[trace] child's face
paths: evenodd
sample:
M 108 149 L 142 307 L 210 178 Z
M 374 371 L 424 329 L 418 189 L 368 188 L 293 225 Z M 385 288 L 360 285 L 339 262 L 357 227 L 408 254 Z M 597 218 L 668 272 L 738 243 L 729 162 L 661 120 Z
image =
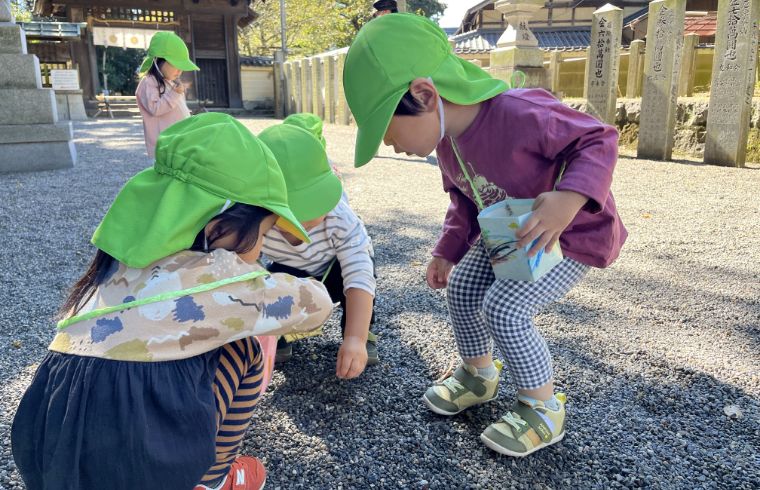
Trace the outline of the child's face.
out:
M 180 70 L 175 67 L 170 63 L 168 61 L 164 61 L 160 68 L 162 74 L 166 80 L 173 81 L 177 79 L 182 74 L 182 70 Z
M 393 147 L 395 153 L 403 153 L 425 157 L 431 154 L 438 144 L 440 136 L 440 122 L 436 112 L 424 112 L 414 116 L 394 116 L 383 139 L 384 145 Z
M 439 98 L 438 93 L 430 79 L 418 78 L 409 85 L 409 92 L 417 101 L 422 109 L 415 115 L 394 115 L 383 139 L 384 145 L 393 146 L 395 153 L 403 153 L 425 157 L 432 153 L 441 139 L 441 121 L 439 113 Z

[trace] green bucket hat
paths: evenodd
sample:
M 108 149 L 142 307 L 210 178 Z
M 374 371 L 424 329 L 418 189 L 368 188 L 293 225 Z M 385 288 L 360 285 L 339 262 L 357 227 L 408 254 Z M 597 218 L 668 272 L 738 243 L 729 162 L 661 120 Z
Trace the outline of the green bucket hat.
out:
M 301 222 L 309 221 L 326 214 L 337 205 L 342 195 L 342 183 L 332 170 L 323 147 L 312 133 L 298 126 L 283 123 L 263 130 L 259 135 L 260 140 L 271 150 L 281 168 L 287 185 L 288 203 L 296 218 Z
M 191 247 L 197 235 L 212 218 L 237 202 L 266 208 L 280 217 L 289 232 L 308 242 L 308 235 L 288 207 L 286 186 L 282 173 L 271 151 L 244 126 L 231 116 L 220 113 L 205 113 L 179 121 L 163 131 L 158 139 L 155 166 L 142 171 L 130 179 L 119 193 L 91 239 L 93 245 L 130 267 L 143 268 L 160 259 Z
M 311 113 L 297 113 L 288 116 L 283 120 L 283 124 L 291 124 L 302 128 L 308 131 L 318 139 L 319 139 L 323 147 L 326 147 L 326 141 L 323 135 L 323 122 L 321 118 Z
M 362 27 L 352 44 L 348 52 L 343 73 L 343 84 L 348 104 L 358 126 L 358 131 L 355 152 L 355 167 L 362 166 L 374 157 L 386 132 L 398 104 L 414 79 L 431 77 L 442 98 L 459 105 L 471 105 L 493 97 L 509 88 L 505 82 L 493 78 L 483 70 L 472 63 L 455 56 L 446 35 L 435 23 L 422 16 L 398 13 L 377 18 Z
M 148 55 L 143 62 L 138 72 L 143 73 L 148 71 L 155 58 L 163 58 L 179 70 L 188 71 L 200 70 L 190 59 L 188 49 L 180 37 L 172 32 L 166 31 L 161 31 L 152 36 L 148 51 Z

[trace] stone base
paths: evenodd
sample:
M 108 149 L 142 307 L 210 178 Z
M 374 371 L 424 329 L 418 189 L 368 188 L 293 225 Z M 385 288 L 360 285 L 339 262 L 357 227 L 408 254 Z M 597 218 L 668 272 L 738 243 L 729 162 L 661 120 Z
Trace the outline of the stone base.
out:
M 40 68 L 38 59 L 35 55 L 27 54 L 0 54 L 0 87 L 7 88 L 33 89 L 42 87 Z
M 76 91 L 56 91 L 55 96 L 57 107 L 58 119 L 60 120 L 83 121 L 88 119 L 83 100 L 83 93 L 80 89 Z
M 73 167 L 77 159 L 76 150 L 72 141 L 60 141 L 56 142 L 43 142 L 0 144 L 0 173 L 38 171 L 60 169 Z
M 53 89 L 10 89 L 0 88 L 0 125 L 35 124 L 49 124 L 57 122 L 57 113 Z
M 12 24 L 4 24 L 0 26 L 0 54 L 27 54 L 26 35 L 19 25 Z
M 524 83 L 523 87 L 528 88 L 544 88 L 548 90 L 548 77 L 545 69 L 532 67 L 519 66 L 507 68 L 503 67 L 497 67 L 491 66 L 489 72 L 492 77 L 505 81 L 513 88 L 520 88 L 520 84 L 523 80 L 523 76 L 514 74 L 520 71 L 524 76 Z M 512 87 L 513 83 L 516 86 Z
M 58 142 L 68 142 L 74 137 L 71 122 L 62 122 L 54 124 L 24 125 L 12 125 L 0 126 L 0 145 L 8 144 L 31 143 Z
M 528 67 L 543 68 L 543 62 L 544 52 L 537 48 L 524 48 L 508 47 L 506 48 L 496 48 L 490 52 L 490 67 L 496 67 L 513 68 L 517 66 Z

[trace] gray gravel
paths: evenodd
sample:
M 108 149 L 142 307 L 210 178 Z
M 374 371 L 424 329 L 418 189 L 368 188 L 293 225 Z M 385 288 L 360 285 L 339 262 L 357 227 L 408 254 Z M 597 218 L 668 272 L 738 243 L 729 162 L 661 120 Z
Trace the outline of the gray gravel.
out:
M 352 169 L 353 127 L 326 126 L 328 152 L 343 172 L 351 202 L 365 221 L 376 245 L 379 277 L 378 323 L 381 363 L 350 383 L 334 378 L 334 362 L 340 336 L 334 318 L 326 336 L 297 344 L 294 359 L 274 375 L 273 386 L 260 403 L 243 451 L 262 457 L 269 470 L 268 488 L 432 488 L 756 488 L 760 479 L 760 218 L 760 170 L 710 167 L 689 162 L 663 163 L 620 158 L 613 191 L 631 235 L 620 260 L 608 270 L 596 270 L 564 300 L 536 319 L 554 354 L 557 384 L 569 393 L 569 430 L 564 442 L 521 461 L 499 456 L 480 445 L 477 435 L 512 405 L 514 390 L 506 378 L 498 401 L 449 419 L 430 414 L 418 400 L 427 385 L 457 359 L 442 292 L 428 290 L 422 277 L 447 204 L 437 168 L 418 158 L 396 158 L 386 150 L 366 168 Z M 143 154 L 140 121 L 83 122 L 74 129 L 80 162 L 73 170 L 0 176 L 0 235 L 3 241 L 0 282 L 0 489 L 22 489 L 10 455 L 9 429 L 17 404 L 53 334 L 51 318 L 67 287 L 80 274 L 92 251 L 87 240 L 120 186 L 131 175 L 151 164 Z M 274 120 L 245 120 L 257 132 Z M 725 407 L 737 406 L 742 415 L 727 417 Z

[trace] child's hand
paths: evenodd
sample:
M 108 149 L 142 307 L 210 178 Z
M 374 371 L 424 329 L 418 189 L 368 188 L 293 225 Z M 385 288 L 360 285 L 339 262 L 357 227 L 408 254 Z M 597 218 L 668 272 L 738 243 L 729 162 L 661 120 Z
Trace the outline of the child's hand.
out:
M 428 285 L 433 289 L 440 289 L 447 286 L 449 276 L 454 265 L 452 262 L 440 257 L 434 257 L 430 262 L 427 268 L 426 277 Z
M 336 367 L 336 377 L 343 379 L 351 379 L 360 375 L 366 367 L 368 356 L 366 348 L 366 340 L 362 341 L 360 337 L 348 336 L 344 340 L 338 352 Z
M 178 93 L 180 94 L 184 94 L 185 92 L 185 88 L 184 84 L 178 81 L 175 81 L 174 84 L 173 90 Z
M 571 191 L 551 191 L 540 194 L 534 202 L 532 215 L 516 233 L 518 240 L 517 247 L 521 248 L 531 243 L 538 238 L 538 242 L 528 251 L 528 256 L 532 257 L 540 250 L 545 247 L 548 253 L 557 242 L 561 234 L 588 200 L 587 196 Z

